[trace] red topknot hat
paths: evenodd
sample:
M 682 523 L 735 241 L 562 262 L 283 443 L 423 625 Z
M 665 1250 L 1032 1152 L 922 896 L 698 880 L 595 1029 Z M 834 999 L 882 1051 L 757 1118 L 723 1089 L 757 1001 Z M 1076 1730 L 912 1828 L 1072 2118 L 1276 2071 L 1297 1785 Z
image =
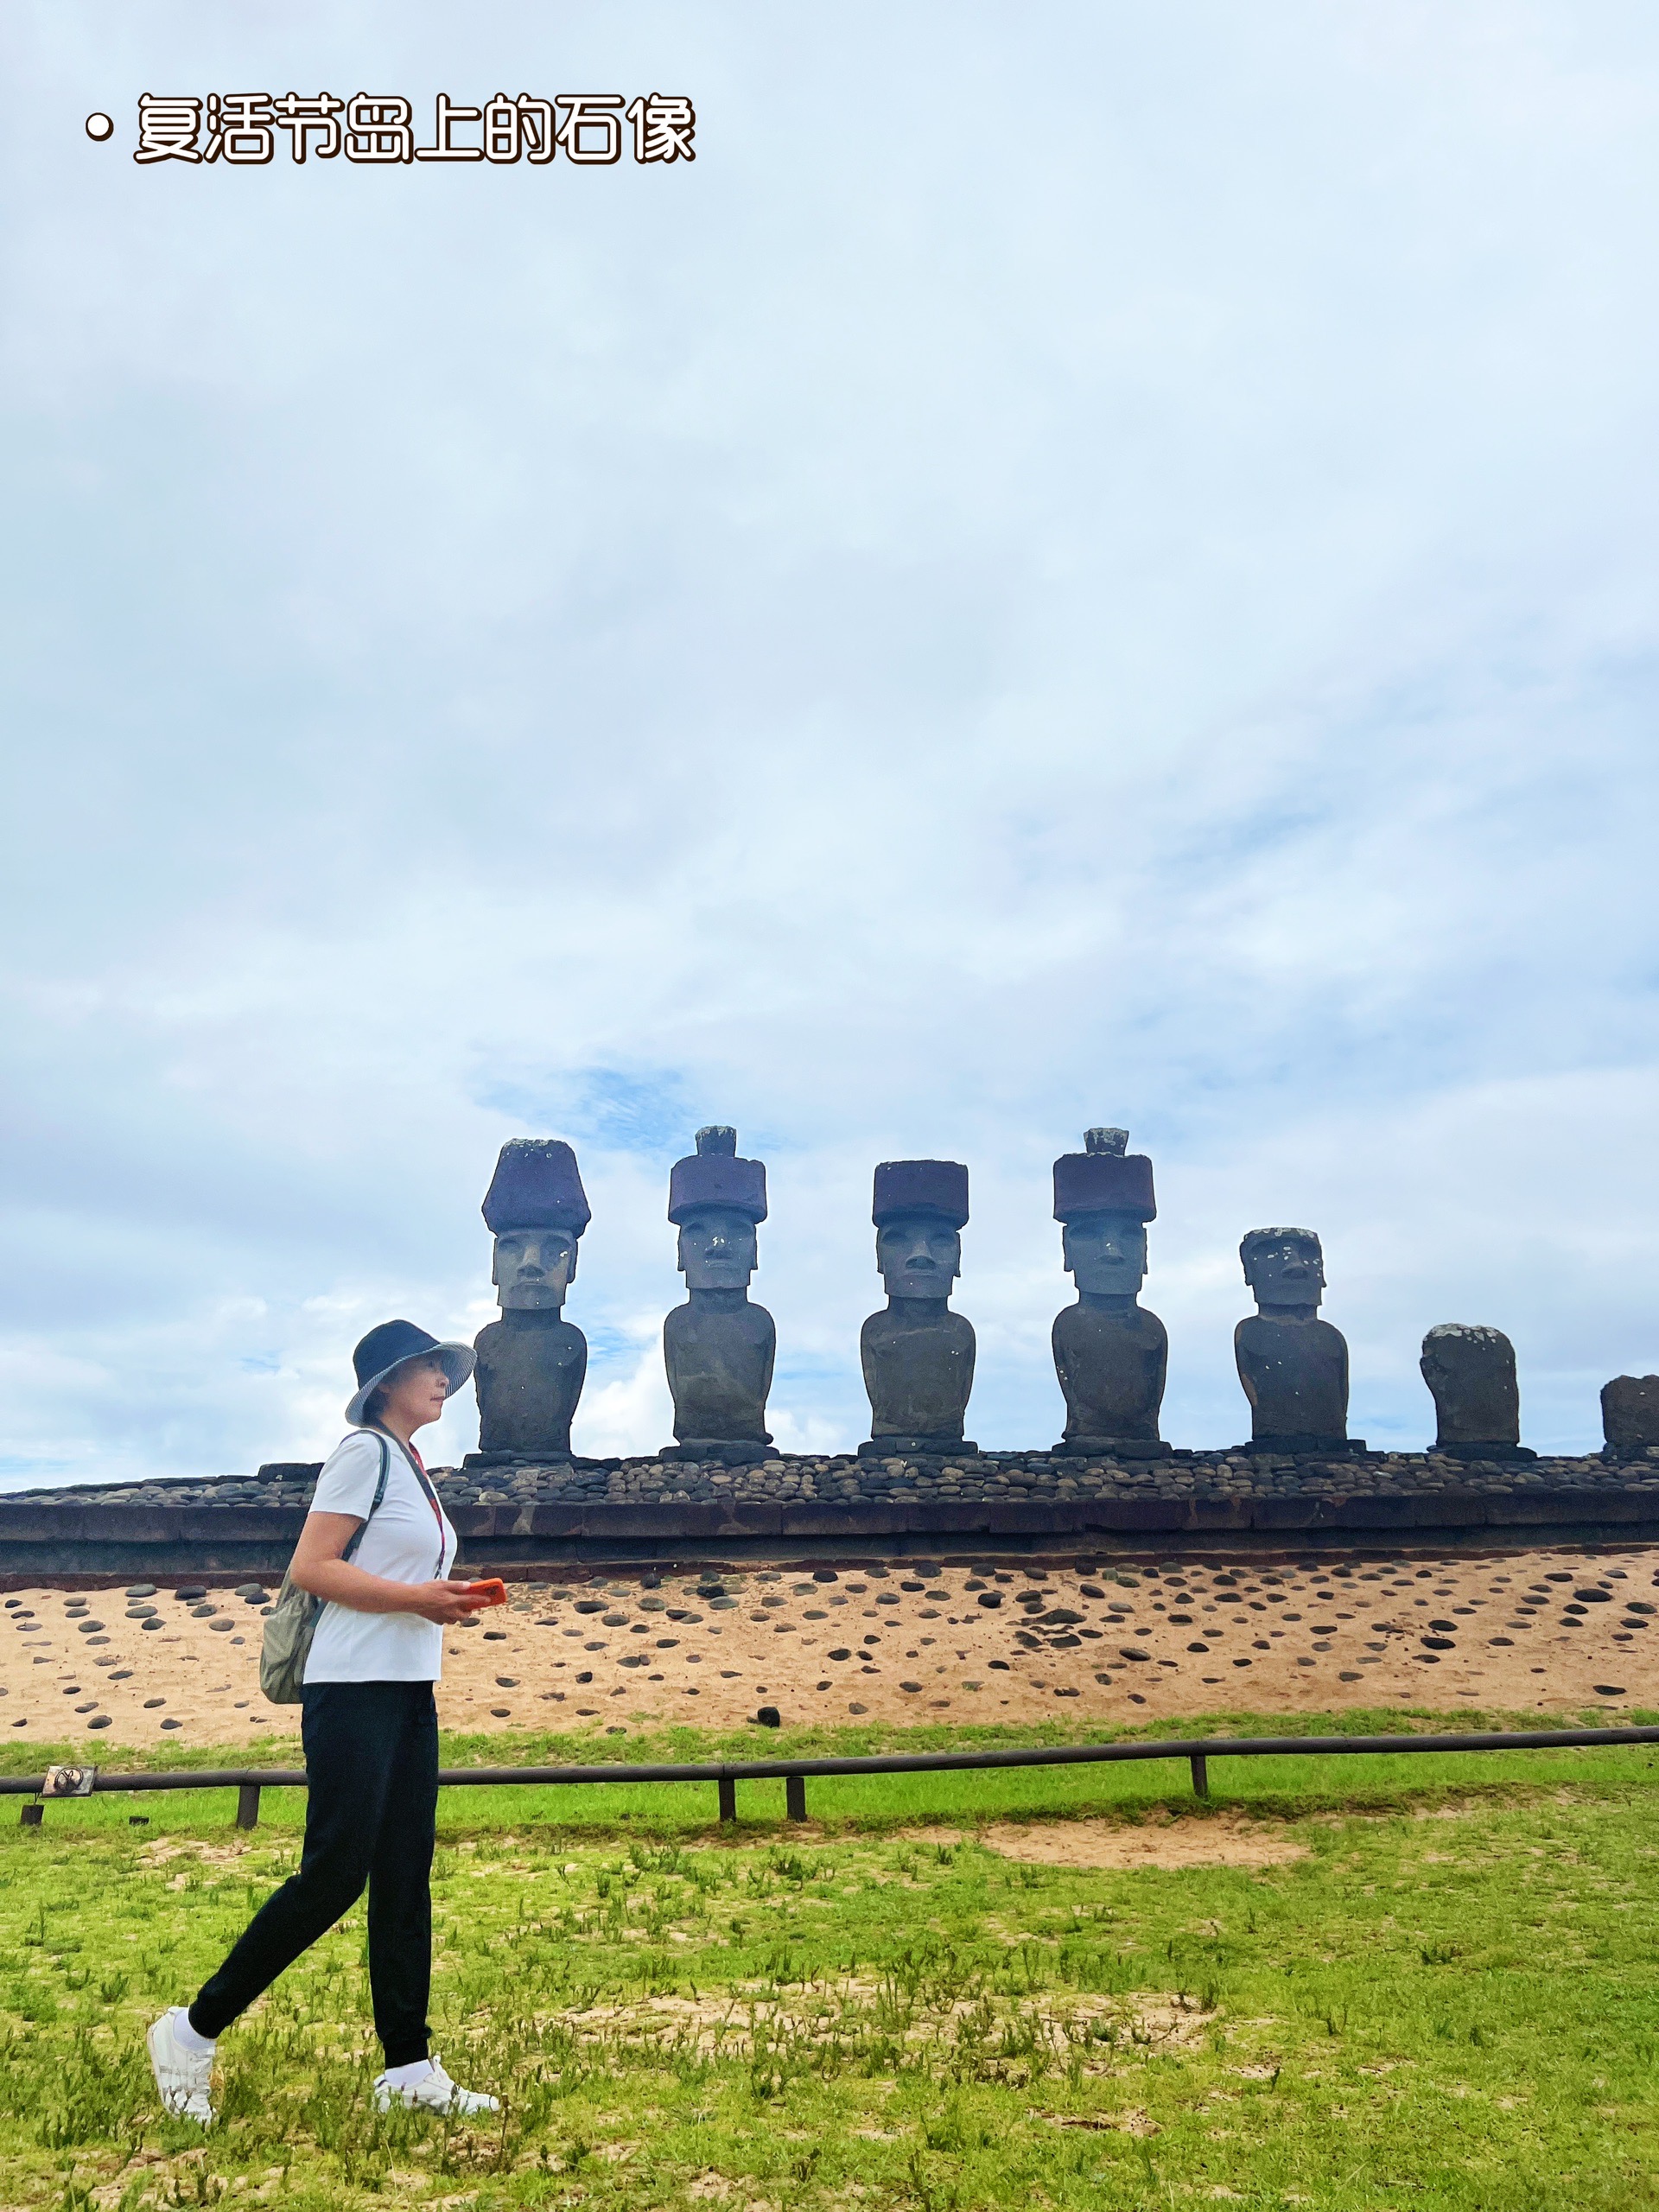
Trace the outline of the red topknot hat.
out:
M 486 1223 L 494 1235 L 518 1230 L 562 1229 L 581 1236 L 592 1217 L 572 1147 L 563 1141 L 546 1139 L 510 1140 L 502 1148 L 481 1209 Z
M 878 1227 L 899 1216 L 919 1213 L 938 1217 L 958 1230 L 969 1218 L 969 1172 L 965 1165 L 946 1160 L 912 1160 L 880 1163 L 874 1170 L 873 1220 Z
M 765 1163 L 736 1156 L 736 1129 L 726 1125 L 709 1125 L 696 1132 L 696 1153 L 676 1162 L 671 1169 L 668 1218 L 678 1226 L 687 1211 L 702 1205 L 718 1205 L 734 1208 L 757 1224 L 767 1217 Z
M 1128 1131 L 1098 1128 L 1085 1132 L 1084 1153 L 1064 1154 L 1053 1165 L 1054 1217 L 1064 1224 L 1088 1212 L 1109 1211 L 1130 1214 L 1145 1224 L 1156 1217 L 1152 1165 L 1148 1156 L 1127 1154 Z

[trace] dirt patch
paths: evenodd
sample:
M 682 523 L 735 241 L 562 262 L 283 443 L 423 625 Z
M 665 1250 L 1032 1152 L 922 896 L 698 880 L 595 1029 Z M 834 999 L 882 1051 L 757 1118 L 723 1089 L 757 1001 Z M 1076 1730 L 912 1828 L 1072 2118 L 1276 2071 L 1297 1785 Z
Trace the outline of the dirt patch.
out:
M 1159 2127 L 1141 2107 L 1129 2107 L 1113 2113 L 1088 2113 L 1084 2114 L 1029 2112 L 1027 2118 L 1058 2128 L 1099 2132 L 1122 2132 L 1143 2139 L 1160 2133 Z
M 1182 2050 L 1199 2040 L 1213 2016 L 1187 1997 L 1150 1992 L 1124 1995 L 1052 1994 L 1040 1998 L 1008 1998 L 982 1980 L 952 1997 L 856 1975 L 798 1984 L 752 1980 L 691 1997 L 668 1993 L 542 2016 L 538 2026 L 557 2021 L 586 2044 L 674 2055 L 746 2058 L 763 2051 L 833 2048 L 849 2057 L 872 2044 L 979 2050 L 988 2063 L 1028 2067 L 1031 2053 L 1078 2057 L 1085 2072 L 1108 2071 L 1120 2050 Z
M 251 1846 L 243 1842 L 220 1847 L 194 1841 L 172 1842 L 158 1840 L 143 1845 L 137 1856 L 144 1866 L 158 1866 L 181 1857 L 188 1857 L 204 1864 L 219 1864 L 234 1860 L 245 1856 Z
M 996 1822 L 979 1830 L 976 1840 L 999 1854 L 1025 1863 L 1129 1871 L 1211 1866 L 1261 1867 L 1290 1863 L 1309 1857 L 1308 1847 L 1277 1827 L 1224 1815 L 1208 1817 L 1185 1817 L 1157 1823 L 1133 1823 L 1090 1819 L 1026 1826 Z

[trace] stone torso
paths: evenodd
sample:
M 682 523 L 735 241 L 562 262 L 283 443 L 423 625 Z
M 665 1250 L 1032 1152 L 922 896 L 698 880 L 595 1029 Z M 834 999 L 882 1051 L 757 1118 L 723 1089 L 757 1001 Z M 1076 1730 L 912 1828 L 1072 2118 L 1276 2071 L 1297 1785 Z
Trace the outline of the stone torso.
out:
M 776 1333 L 773 1318 L 741 1292 L 698 1291 L 665 1317 L 664 1329 L 664 1359 L 675 1409 L 674 1433 L 678 1441 L 766 1442 L 765 1415 L 774 1363 Z
M 1167 1338 L 1162 1321 L 1132 1300 L 1085 1297 L 1057 1315 L 1052 1338 L 1056 1370 L 1066 1403 L 1065 1441 L 1082 1437 L 1156 1442 L 1166 1372 Z
M 1253 1440 L 1311 1438 L 1339 1439 L 1346 1435 L 1348 1397 L 1348 1354 L 1344 1338 L 1334 1326 L 1320 1319 L 1282 1319 L 1259 1314 L 1240 1320 L 1236 1331 L 1236 1357 L 1240 1381 L 1253 1410 Z
M 1491 1445 L 1508 1450 L 1519 1445 L 1519 1397 L 1514 1352 L 1509 1339 L 1497 1330 L 1451 1325 L 1432 1331 L 1425 1341 L 1421 1368 L 1437 1407 L 1437 1447 L 1457 1449 Z
M 522 1458 L 569 1458 L 570 1427 L 585 1379 L 588 1349 L 583 1333 L 554 1312 L 513 1312 L 485 1327 L 476 1338 L 476 1389 L 480 1417 L 480 1451 L 485 1452 L 509 1452 Z
M 898 1300 L 865 1321 L 860 1338 L 863 1376 L 873 1408 L 873 1437 L 923 1435 L 961 1439 L 974 1373 L 976 1342 L 972 1325 L 941 1300 Z

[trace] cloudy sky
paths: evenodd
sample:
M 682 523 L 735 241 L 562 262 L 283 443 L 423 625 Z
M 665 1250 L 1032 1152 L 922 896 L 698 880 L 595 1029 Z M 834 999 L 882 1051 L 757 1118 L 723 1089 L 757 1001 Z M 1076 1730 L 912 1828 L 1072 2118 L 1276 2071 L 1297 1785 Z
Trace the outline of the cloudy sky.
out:
M 1248 1433 L 1231 1355 L 1243 1230 L 1290 1221 L 1324 1235 L 1332 1319 L 1351 1339 L 1355 1433 L 1414 1447 L 1433 1433 L 1417 1345 L 1438 1321 L 1495 1324 L 1517 1344 L 1527 1439 L 1544 1449 L 1598 1445 L 1601 1382 L 1659 1366 L 1655 710 L 1659 22 L 1640 4 L 570 4 L 418 0 L 24 0 L 4 17 L 4 809 L 0 1484 L 238 1471 L 333 1445 L 357 1336 L 391 1313 L 470 1337 L 494 1312 L 479 1202 L 505 1138 L 559 1134 L 576 1144 L 594 1212 L 569 1309 L 593 1347 L 578 1448 L 650 1449 L 670 1436 L 660 1317 L 679 1297 L 665 1178 L 701 1122 L 733 1121 L 772 1182 L 755 1293 L 778 1318 L 779 1442 L 848 1448 L 868 1432 L 856 1330 L 879 1299 L 868 1215 L 872 1164 L 912 1154 L 967 1160 L 974 1194 L 958 1297 L 981 1347 L 969 1432 L 984 1444 L 1052 1443 L 1062 1416 L 1046 1338 L 1065 1300 L 1048 1171 L 1091 1122 L 1127 1124 L 1159 1180 L 1147 1300 L 1171 1331 L 1167 1436 L 1214 1445 Z M 497 92 L 685 92 L 698 113 L 696 165 L 136 165 L 138 96 L 288 90 L 477 102 Z M 470 1449 L 476 1416 L 458 1403 L 430 1456 Z

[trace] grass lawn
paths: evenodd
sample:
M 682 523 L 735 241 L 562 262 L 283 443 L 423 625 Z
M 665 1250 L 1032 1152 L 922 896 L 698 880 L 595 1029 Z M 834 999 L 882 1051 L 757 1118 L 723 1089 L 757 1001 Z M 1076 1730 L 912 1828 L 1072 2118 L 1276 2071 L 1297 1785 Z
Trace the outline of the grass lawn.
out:
M 809 1829 L 784 1827 L 781 1783 L 741 1786 L 737 1830 L 720 1832 L 706 1787 L 450 1791 L 441 1808 L 434 2028 L 456 2078 L 505 2093 L 505 2111 L 485 2127 L 374 2113 L 361 1905 L 223 2039 L 220 2126 L 207 2136 L 157 2113 L 141 2031 L 162 2005 L 187 1998 L 296 1854 L 303 1796 L 269 1791 L 254 1834 L 238 1838 L 226 1792 L 54 1803 L 35 1831 L 0 1802 L 0 2205 L 135 2211 L 142 2205 L 620 2207 L 1052 2206 L 1451 2207 L 1493 2212 L 1659 2206 L 1659 1971 L 1655 1963 L 1659 1751 L 1611 1747 L 1570 1752 L 1213 1763 L 1208 1802 L 1192 1798 L 1185 1767 L 1135 1766 L 813 1783 Z M 675 1732 L 446 1743 L 446 1763 L 719 1758 L 738 1739 Z M 1101 1857 L 1126 1823 L 1172 1860 L 1212 1840 L 1260 1864 L 1117 1866 L 1029 1862 L 990 1845 Z M 839 1731 L 766 1738 L 766 1750 L 942 1748 L 992 1730 Z M 1400 1729 L 1395 1713 L 1300 1720 L 1308 1733 Z M 1228 1713 L 1189 1732 L 1286 1732 L 1283 1720 Z M 42 1751 L 5 1745 L 0 1770 L 36 1771 Z M 1414 1726 L 1503 1725 L 1464 1713 Z

